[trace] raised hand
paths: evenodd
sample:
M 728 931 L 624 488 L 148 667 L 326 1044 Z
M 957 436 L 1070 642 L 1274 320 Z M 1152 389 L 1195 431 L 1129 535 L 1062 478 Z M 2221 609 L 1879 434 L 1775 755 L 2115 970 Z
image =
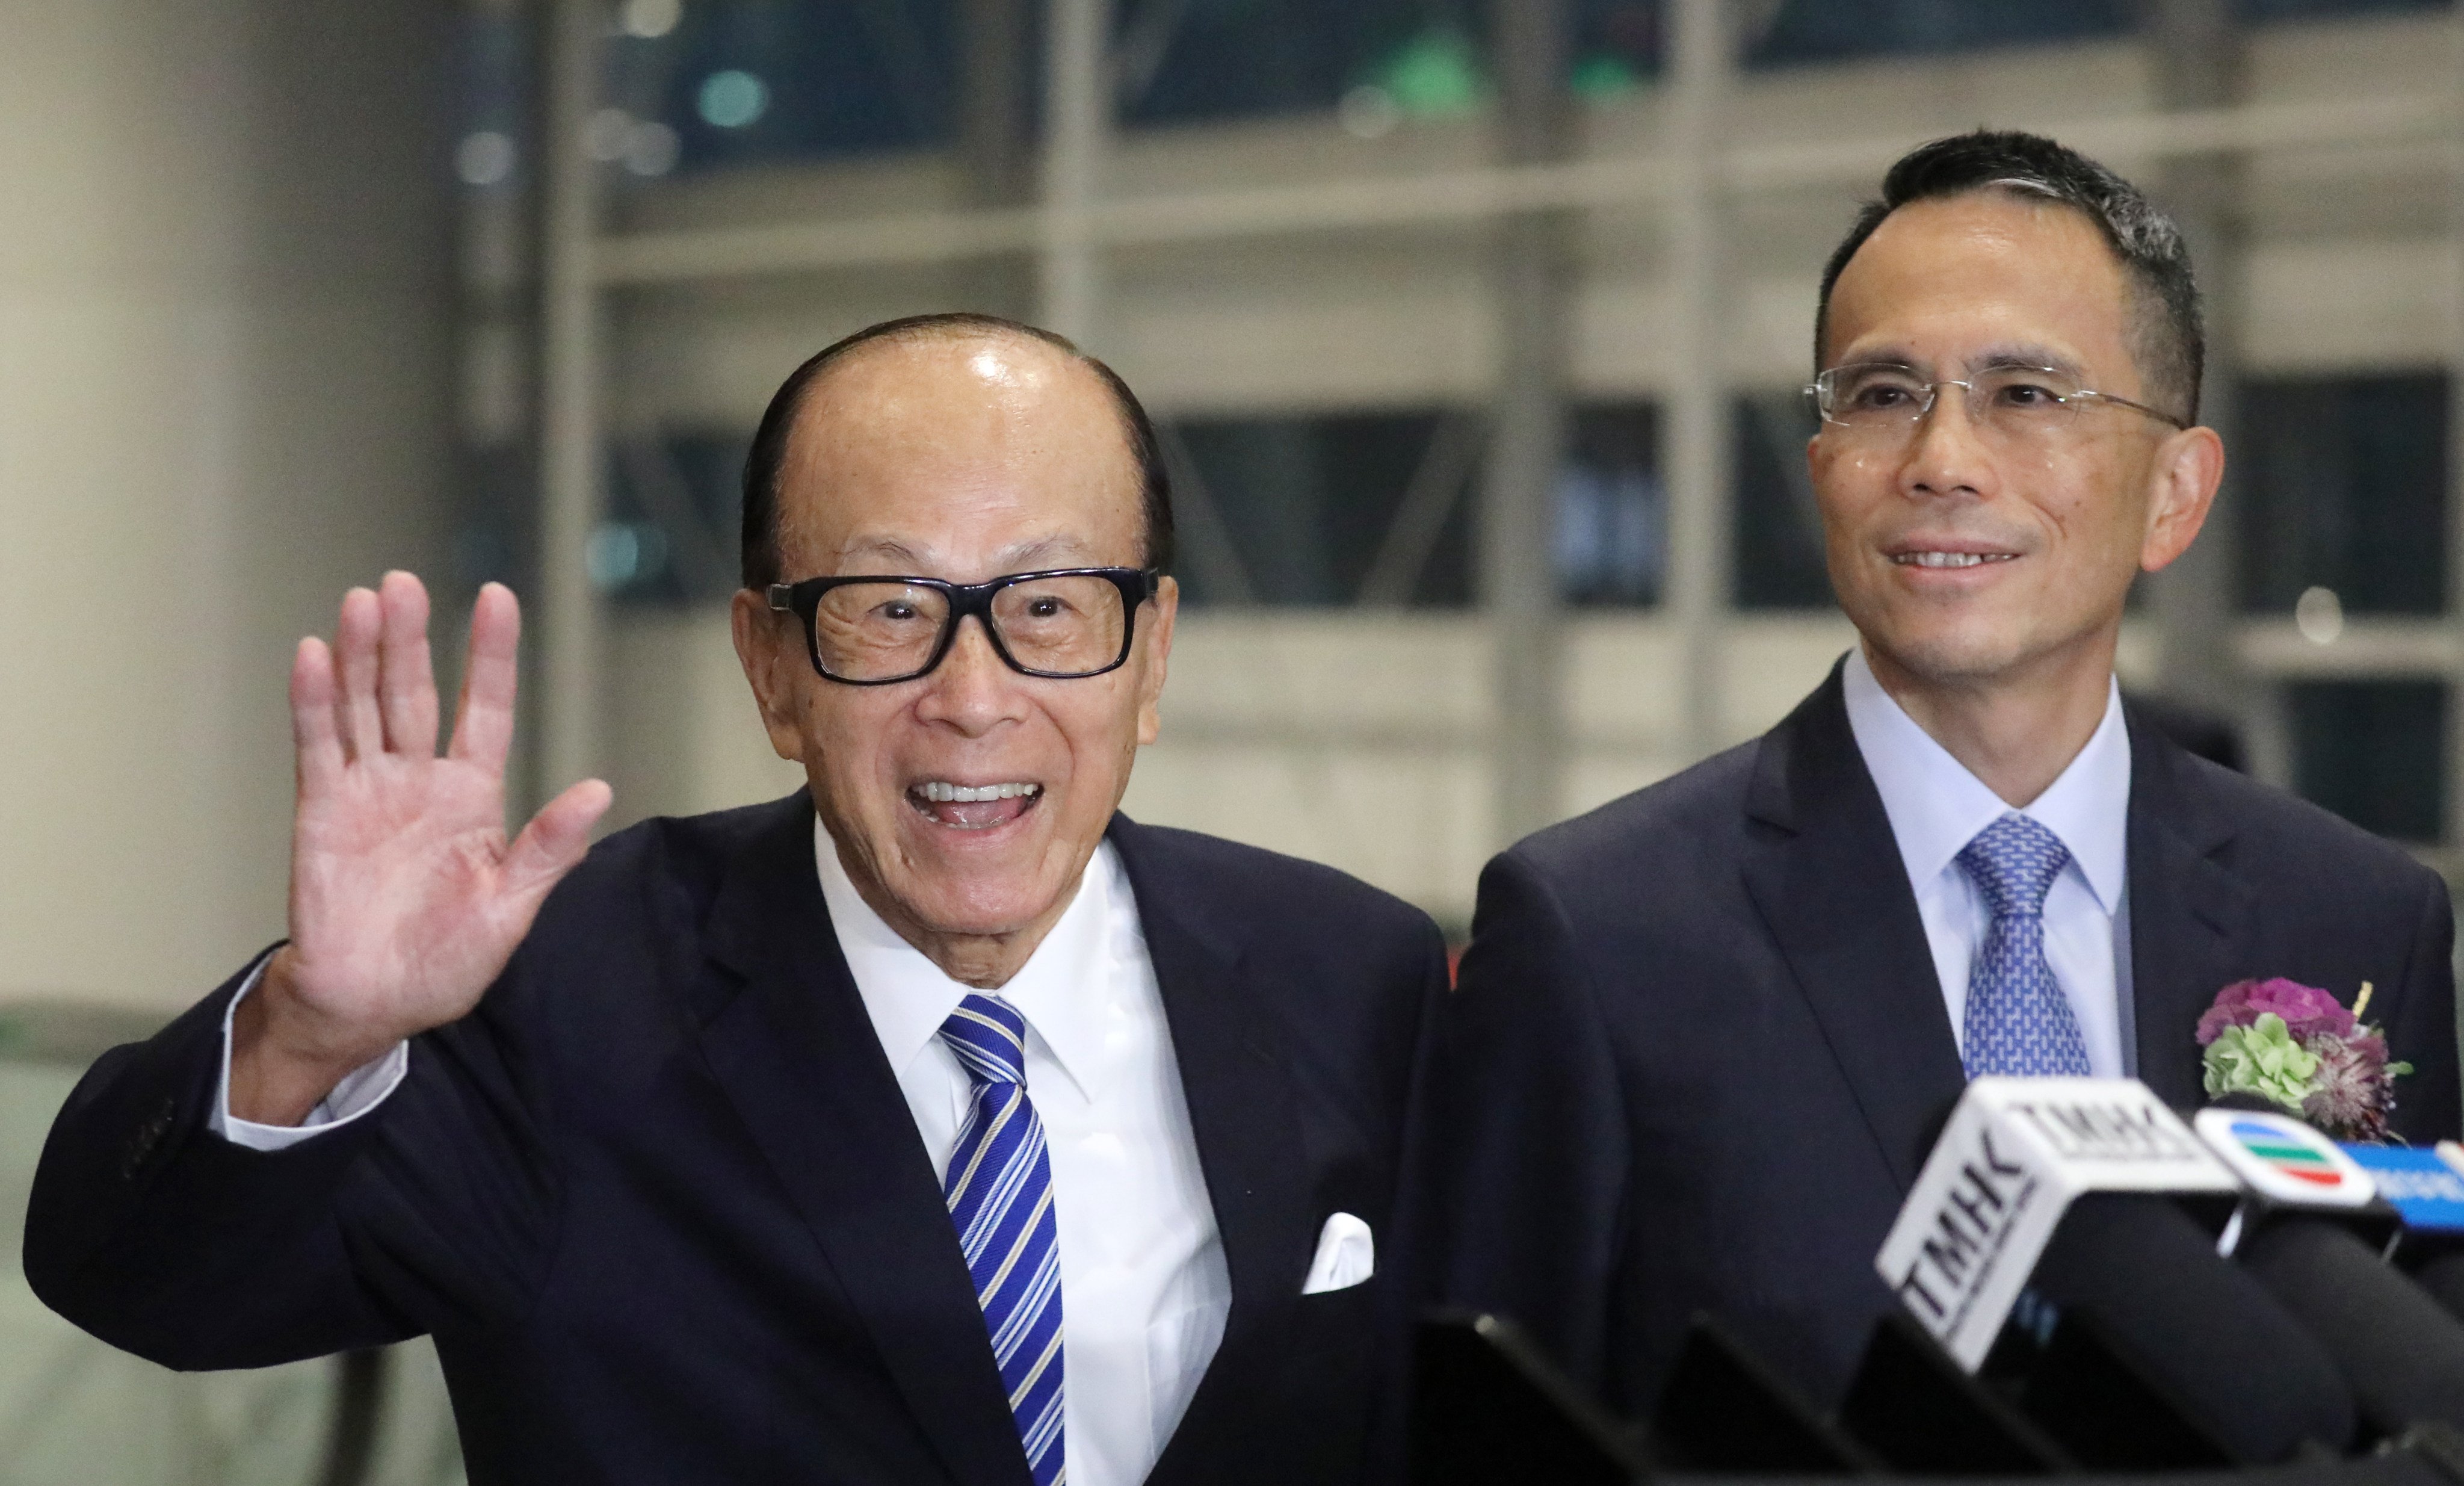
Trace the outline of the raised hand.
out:
M 437 752 L 439 709 L 427 633 L 429 596 L 415 576 L 393 571 L 375 592 L 356 588 L 343 598 L 334 645 L 306 637 L 297 651 L 290 684 L 297 775 L 289 906 L 290 939 L 233 1019 L 231 1105 L 234 1117 L 267 1124 L 297 1124 L 344 1076 L 407 1036 L 462 1017 L 501 971 L 550 889 L 585 854 L 589 830 L 611 801 L 609 787 L 595 779 L 575 784 L 542 809 L 510 843 L 504 832 L 505 763 L 512 734 L 519 616 L 515 595 L 498 584 L 485 586 L 474 606 L 463 691 L 451 746 Z

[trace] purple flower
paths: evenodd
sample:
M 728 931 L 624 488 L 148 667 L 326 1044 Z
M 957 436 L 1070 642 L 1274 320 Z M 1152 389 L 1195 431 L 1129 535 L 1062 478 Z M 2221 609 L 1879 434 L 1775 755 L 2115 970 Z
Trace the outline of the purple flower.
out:
M 2393 1105 L 2391 1076 L 2385 1060 L 2383 1041 L 2373 1036 L 2347 1042 L 2324 1036 L 2304 1045 L 2321 1060 L 2313 1090 L 2303 1101 L 2302 1113 L 2316 1125 L 2340 1140 L 2387 1143 L 2391 1137 L 2386 1115 Z
M 2307 1046 L 2317 1037 L 2347 1038 L 2356 1031 L 2353 1016 L 2329 992 L 2280 977 L 2260 981 L 2244 980 L 2223 987 L 2198 1023 L 2197 1041 L 2203 1047 L 2212 1043 L 2227 1026 L 2252 1027 L 2262 1013 L 2272 1012 L 2282 1018 L 2293 1040 Z

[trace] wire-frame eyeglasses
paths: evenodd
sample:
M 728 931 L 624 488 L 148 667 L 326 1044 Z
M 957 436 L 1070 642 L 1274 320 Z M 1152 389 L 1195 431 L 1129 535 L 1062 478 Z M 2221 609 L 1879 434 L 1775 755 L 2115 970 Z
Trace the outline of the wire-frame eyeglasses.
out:
M 1941 388 L 1961 388 L 1969 418 L 1980 428 L 2013 439 L 2040 438 L 2070 431 L 2084 409 L 2105 403 L 2136 411 L 2179 430 L 2188 426 L 2183 419 L 2147 404 L 2083 387 L 2076 375 L 2060 368 L 2003 363 L 1974 368 L 1966 379 L 1926 380 L 1917 369 L 1900 363 L 1851 363 L 1823 371 L 1804 389 L 1822 421 L 1852 432 L 1897 439 L 1905 436 L 1935 408 Z

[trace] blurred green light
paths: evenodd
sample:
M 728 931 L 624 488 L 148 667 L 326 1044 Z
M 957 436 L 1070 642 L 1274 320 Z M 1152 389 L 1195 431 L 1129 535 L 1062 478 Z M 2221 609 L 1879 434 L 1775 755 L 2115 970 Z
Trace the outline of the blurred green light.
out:
M 1577 64 L 1569 78 L 1569 90 L 1579 99 L 1595 101 L 1611 100 L 1635 91 L 1641 84 L 1639 75 L 1628 61 L 1613 54 L 1602 53 L 1591 55 Z
M 1422 33 L 1404 45 L 1386 65 L 1376 81 L 1404 114 L 1422 117 L 1457 115 L 1474 111 L 1486 101 L 1490 89 L 1474 48 L 1464 36 L 1448 29 L 1437 29 Z
M 735 68 L 712 74 L 704 80 L 698 92 L 697 104 L 700 117 L 713 126 L 733 129 L 751 125 L 767 111 L 770 91 L 758 76 Z

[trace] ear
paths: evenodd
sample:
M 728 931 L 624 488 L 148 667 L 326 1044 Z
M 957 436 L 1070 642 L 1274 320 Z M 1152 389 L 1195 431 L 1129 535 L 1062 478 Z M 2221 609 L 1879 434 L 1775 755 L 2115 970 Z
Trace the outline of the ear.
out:
M 2200 531 L 2218 490 L 2224 467 L 2224 452 L 2219 435 L 2211 428 L 2198 427 L 2170 434 L 2160 446 L 2149 472 L 2151 485 L 2140 562 L 2142 569 L 2152 572 L 2167 566 L 2188 549 Z
M 1177 587 L 1176 579 L 1166 575 L 1160 579 L 1152 605 L 1153 613 L 1142 640 L 1138 709 L 1138 741 L 1142 745 L 1155 743 L 1160 731 L 1160 698 L 1165 684 L 1177 608 Z
M 781 759 L 801 764 L 803 760 L 798 712 L 798 688 L 793 667 L 806 662 L 794 618 L 770 610 L 761 594 L 748 588 L 736 591 L 731 604 L 731 636 L 776 753 Z

